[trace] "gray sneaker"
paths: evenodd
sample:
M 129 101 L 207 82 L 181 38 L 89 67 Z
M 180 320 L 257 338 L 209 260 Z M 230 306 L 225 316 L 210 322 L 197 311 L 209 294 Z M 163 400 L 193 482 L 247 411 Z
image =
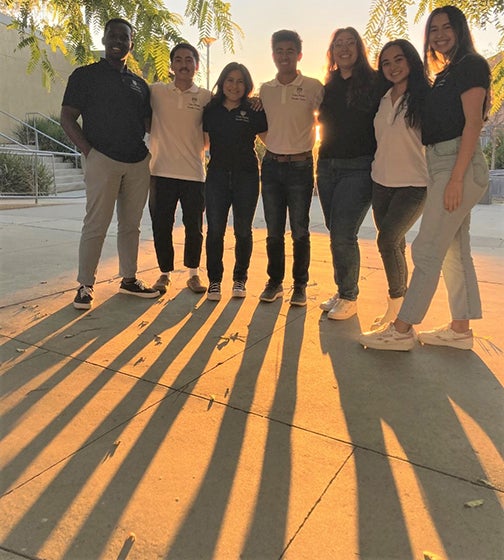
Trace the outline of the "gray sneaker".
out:
M 306 306 L 307 301 L 306 294 L 306 290 L 305 286 L 298 285 L 294 285 L 293 291 L 292 295 L 290 299 L 290 305 L 297 306 Z
M 282 283 L 278 284 L 268 281 L 263 291 L 259 297 L 260 301 L 267 302 L 269 303 L 274 301 L 279 298 L 283 297 L 283 288 Z
M 232 297 L 235 298 L 242 298 L 246 297 L 246 288 L 245 281 L 237 280 L 233 283 L 232 293 Z

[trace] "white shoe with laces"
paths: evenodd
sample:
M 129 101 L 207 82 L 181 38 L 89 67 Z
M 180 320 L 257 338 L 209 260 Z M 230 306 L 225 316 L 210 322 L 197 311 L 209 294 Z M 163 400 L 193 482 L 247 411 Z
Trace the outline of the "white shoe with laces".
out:
M 324 311 L 327 312 L 331 311 L 334 306 L 339 298 L 339 293 L 337 292 L 336 294 L 327 300 L 323 302 L 319 305 L 319 308 Z
M 401 333 L 396 330 L 393 323 L 390 323 L 370 332 L 361 333 L 359 340 L 360 344 L 366 348 L 370 348 L 378 350 L 385 350 L 408 351 L 412 349 L 415 345 L 416 337 L 414 329 L 411 327 L 409 331 L 405 333 Z
M 429 331 L 422 331 L 418 333 L 418 339 L 422 344 L 451 347 L 456 349 L 469 350 L 473 348 L 473 334 L 471 329 L 463 333 L 458 333 L 453 330 L 449 324 Z
M 357 301 L 352 301 L 338 298 L 333 308 L 329 311 L 327 315 L 328 319 L 337 320 L 345 320 L 357 314 Z
M 391 321 L 395 321 L 403 303 L 404 299 L 403 297 L 393 298 L 394 299 L 388 298 L 387 301 L 387 310 L 384 315 L 380 315 L 376 318 L 371 326 L 370 331 L 374 331 L 379 328 L 383 325 L 387 324 L 388 325 Z

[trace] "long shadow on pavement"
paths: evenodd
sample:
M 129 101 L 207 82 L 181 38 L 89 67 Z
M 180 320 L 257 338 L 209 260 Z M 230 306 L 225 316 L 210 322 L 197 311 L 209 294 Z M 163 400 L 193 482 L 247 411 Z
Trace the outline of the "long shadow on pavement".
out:
M 495 420 L 502 417 L 502 388 L 493 374 L 475 353 L 443 348 L 419 347 L 410 352 L 386 352 L 361 349 L 356 341 L 360 328 L 358 320 L 340 322 L 320 321 L 320 339 L 322 351 L 330 356 L 340 395 L 341 405 L 355 452 L 356 486 L 358 497 L 358 518 L 359 554 L 367 558 L 376 557 L 378 550 L 380 558 L 413 558 L 404 511 L 391 463 L 404 453 L 406 461 L 412 466 L 422 492 L 425 506 L 442 543 L 451 558 L 490 558 L 484 552 L 501 550 L 502 527 L 499 502 L 493 491 L 480 488 L 485 494 L 486 519 L 473 527 L 463 518 L 467 511 L 461 506 L 458 511 L 448 510 L 446 493 L 440 492 L 439 479 L 434 473 L 470 483 L 489 478 L 478 455 L 478 442 L 470 439 L 461 419 L 462 415 L 469 416 L 498 451 L 502 443 L 502 424 Z M 376 453 L 383 459 L 370 461 L 369 452 Z M 360 351 L 359 359 L 355 360 L 355 353 Z M 484 525 L 484 537 L 480 532 Z

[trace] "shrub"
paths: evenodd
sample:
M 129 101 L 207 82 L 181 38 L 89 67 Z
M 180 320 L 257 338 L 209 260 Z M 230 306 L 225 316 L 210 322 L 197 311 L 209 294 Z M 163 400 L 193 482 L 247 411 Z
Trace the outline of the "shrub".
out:
M 494 140 L 495 144 L 495 169 L 504 169 L 504 130 L 501 130 L 496 133 Z M 493 145 L 490 141 L 483 150 L 487 160 L 489 168 L 491 164 Z
M 35 156 L 24 156 L 0 152 L 0 193 L 5 194 L 11 194 L 31 196 L 35 194 Z M 54 185 L 53 178 L 49 171 L 42 162 L 38 158 L 37 167 L 38 195 L 45 196 L 53 191 Z
M 60 125 L 42 117 L 37 117 L 28 123 L 39 131 L 73 149 L 73 145 Z M 21 144 L 35 146 L 35 132 L 30 128 L 19 123 L 14 132 L 17 139 Z M 44 134 L 38 134 L 39 150 L 48 151 L 64 152 L 65 148 L 43 135 Z M 59 122 L 58 117 L 52 116 L 50 118 Z

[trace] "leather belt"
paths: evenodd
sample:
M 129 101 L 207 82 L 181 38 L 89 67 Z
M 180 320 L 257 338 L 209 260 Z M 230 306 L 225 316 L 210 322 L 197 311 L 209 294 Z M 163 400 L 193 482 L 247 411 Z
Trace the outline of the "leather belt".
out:
M 304 152 L 295 154 L 277 154 L 270 152 L 268 149 L 265 154 L 265 157 L 280 162 L 296 162 L 305 161 L 313 158 L 313 156 L 311 151 Z

